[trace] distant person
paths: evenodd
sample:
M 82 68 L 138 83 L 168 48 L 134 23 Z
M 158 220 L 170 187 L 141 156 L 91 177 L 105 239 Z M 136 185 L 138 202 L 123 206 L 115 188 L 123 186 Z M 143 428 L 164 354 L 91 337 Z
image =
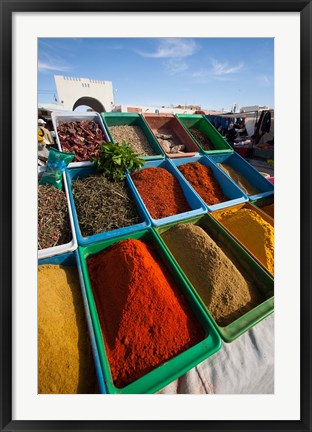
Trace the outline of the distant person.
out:
M 224 136 L 226 136 L 228 131 L 229 125 L 229 119 L 222 118 L 221 121 L 221 134 Z
M 53 123 L 51 119 L 47 119 L 49 120 L 46 120 L 46 123 L 45 128 L 49 130 L 50 132 L 54 131 Z
M 237 119 L 234 124 L 233 127 L 236 129 L 240 129 L 242 125 L 242 120 L 241 118 L 237 118 Z
M 43 119 L 38 119 L 38 135 L 42 136 L 43 140 L 42 139 L 43 144 L 48 145 L 53 145 L 55 144 L 54 140 L 51 135 L 50 131 L 45 127 L 46 123 Z
M 235 140 L 237 136 L 237 133 L 233 123 L 230 123 L 228 127 L 228 130 L 226 134 L 226 139 L 233 148 Z
M 240 137 L 248 135 L 245 124 L 245 120 L 243 119 L 238 119 L 234 125 L 234 129 L 236 129 L 236 131 L 239 135 Z

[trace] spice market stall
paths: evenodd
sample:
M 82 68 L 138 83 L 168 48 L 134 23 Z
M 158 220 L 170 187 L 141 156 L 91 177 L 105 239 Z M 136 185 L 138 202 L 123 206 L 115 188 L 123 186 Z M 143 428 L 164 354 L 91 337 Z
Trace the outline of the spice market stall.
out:
M 38 260 L 40 304 L 39 329 L 41 353 L 38 368 L 40 393 L 105 393 L 124 394 L 157 393 L 273 393 L 274 331 L 273 324 L 274 296 L 274 186 L 244 160 L 238 156 L 204 115 L 146 115 L 127 113 L 89 113 L 85 116 L 72 112 L 61 118 L 57 113 L 52 114 L 59 150 L 57 157 L 67 163 L 48 164 L 50 179 L 49 191 L 39 184 L 38 199 L 40 203 L 51 194 L 55 203 L 63 188 L 62 206 L 57 207 L 70 225 L 75 242 L 69 250 L 48 249 L 44 260 Z M 53 241 L 53 233 L 46 231 L 45 241 Z M 58 352 L 68 353 L 58 362 Z M 49 302 L 55 305 L 50 311 Z

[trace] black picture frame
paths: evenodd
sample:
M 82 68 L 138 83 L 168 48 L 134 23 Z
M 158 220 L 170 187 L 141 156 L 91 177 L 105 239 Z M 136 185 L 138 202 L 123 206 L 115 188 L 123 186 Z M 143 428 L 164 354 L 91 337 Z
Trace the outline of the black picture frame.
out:
M 50 2 L 42 0 L 24 1 L 0 0 L 1 28 L 1 113 L 0 122 L 1 144 L 0 148 L 1 176 L 0 186 L 1 190 L 1 233 L 0 266 L 1 288 L 0 292 L 1 348 L 0 396 L 1 410 L 1 431 L 35 430 L 54 431 L 73 430 L 77 431 L 116 430 L 154 430 L 177 430 L 228 431 L 233 430 L 246 431 L 258 431 L 285 430 L 312 431 L 311 420 L 311 301 L 310 289 L 311 285 L 311 144 L 311 79 L 312 75 L 311 64 L 311 26 L 312 8 L 311 1 L 295 0 L 290 1 L 284 0 L 245 0 L 237 1 L 227 0 L 209 1 L 161 0 L 155 1 L 83 0 Z M 301 331 L 300 337 L 301 347 L 300 378 L 301 390 L 301 417 L 299 421 L 12 421 L 12 298 L 11 293 L 12 279 L 12 133 L 12 15 L 16 12 L 97 12 L 95 11 L 132 12 L 240 12 L 300 12 L 300 30 L 301 126 L 300 196 L 301 200 L 300 233 L 301 251 L 300 274 L 301 292 L 300 296 L 301 313 L 300 317 Z

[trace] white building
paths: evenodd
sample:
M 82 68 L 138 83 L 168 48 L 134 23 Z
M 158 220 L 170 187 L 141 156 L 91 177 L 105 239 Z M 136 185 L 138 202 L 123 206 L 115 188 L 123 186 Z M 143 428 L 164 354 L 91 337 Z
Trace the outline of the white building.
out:
M 240 109 L 240 112 L 243 113 L 250 112 L 254 112 L 264 110 L 266 110 L 270 108 L 266 106 L 255 105 L 251 105 L 253 106 L 245 106 Z
M 112 82 L 110 81 L 96 80 L 85 78 L 80 78 L 55 75 L 54 77 L 60 106 L 61 105 L 64 110 L 74 111 L 77 107 L 85 105 L 88 106 L 97 112 L 111 112 L 114 106 L 114 96 Z

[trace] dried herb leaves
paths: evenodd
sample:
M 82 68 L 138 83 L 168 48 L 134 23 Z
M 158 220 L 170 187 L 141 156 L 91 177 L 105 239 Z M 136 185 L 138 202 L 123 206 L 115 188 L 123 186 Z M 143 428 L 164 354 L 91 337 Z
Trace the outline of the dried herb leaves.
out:
M 125 181 L 117 182 L 112 182 L 102 175 L 92 175 L 72 181 L 72 190 L 76 209 L 81 232 L 83 236 L 93 235 L 136 224 L 140 222 L 135 206 L 126 185 Z
M 43 249 L 68 243 L 71 240 L 72 236 L 70 228 L 68 206 L 67 199 L 64 191 L 50 185 L 38 185 L 38 249 Z

